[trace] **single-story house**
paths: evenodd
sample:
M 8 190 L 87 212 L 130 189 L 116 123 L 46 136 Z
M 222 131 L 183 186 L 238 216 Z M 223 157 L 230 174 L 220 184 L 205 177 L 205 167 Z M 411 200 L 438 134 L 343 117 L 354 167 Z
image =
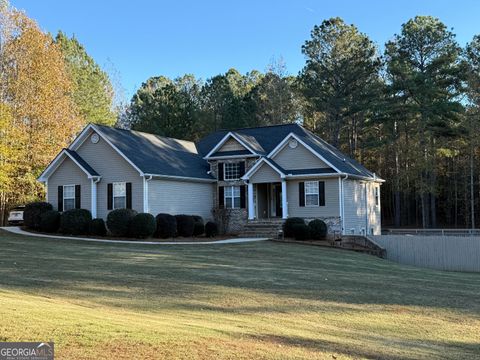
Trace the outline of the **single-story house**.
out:
M 90 124 L 77 137 L 69 146 L 61 151 L 38 178 L 47 188 L 47 201 L 60 211 L 76 208 L 88 208 L 94 217 L 105 218 L 111 209 L 132 208 L 139 212 L 199 215 L 207 219 L 212 218 L 212 208 L 229 209 L 231 231 L 239 231 L 250 222 L 297 217 L 308 219 L 321 218 L 329 224 L 330 229 L 347 234 L 380 234 L 380 185 L 384 181 L 361 165 L 298 124 L 292 124 L 218 131 L 208 135 L 196 143 L 146 133 Z

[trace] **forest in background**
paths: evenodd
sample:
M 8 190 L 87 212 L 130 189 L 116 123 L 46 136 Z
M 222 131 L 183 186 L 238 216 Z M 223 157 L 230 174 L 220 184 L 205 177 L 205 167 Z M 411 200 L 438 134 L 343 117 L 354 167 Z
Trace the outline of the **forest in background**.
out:
M 115 104 L 115 89 L 109 76 L 87 53 L 79 41 L 60 32 L 54 37 L 41 31 L 34 21 L 10 6 L 6 0 L 0 0 L 0 211 L 42 195 L 43 188 L 34 180 L 62 147 L 66 146 L 87 122 L 100 123 L 194 141 L 214 130 L 298 122 L 387 180 L 382 187 L 382 214 L 384 226 L 439 227 L 473 227 L 480 222 L 475 214 L 480 205 L 479 139 L 480 119 L 480 36 L 475 36 L 464 48 L 459 45 L 452 30 L 435 17 L 418 16 L 406 22 L 382 49 L 354 26 L 338 18 L 328 19 L 312 29 L 310 36 L 299 48 L 306 60 L 303 69 L 296 75 L 289 74 L 282 59 L 272 59 L 270 66 L 263 72 L 255 70 L 242 74 L 233 68 L 203 81 L 190 74 L 173 79 L 162 76 L 153 76 L 144 82 L 128 104 Z

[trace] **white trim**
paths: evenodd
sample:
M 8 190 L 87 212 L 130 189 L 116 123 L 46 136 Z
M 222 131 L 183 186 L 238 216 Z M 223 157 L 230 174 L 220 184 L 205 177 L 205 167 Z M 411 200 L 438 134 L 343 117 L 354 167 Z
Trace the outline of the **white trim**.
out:
M 100 178 L 94 179 L 93 177 L 91 180 L 91 210 L 92 218 L 96 218 L 97 216 L 97 184 L 100 180 Z
M 342 198 L 341 200 L 342 204 L 341 208 L 342 208 L 341 220 L 342 224 L 342 235 L 346 235 L 345 222 L 345 197 L 344 182 L 349 178 L 349 174 L 345 174 L 345 177 L 341 179 L 342 189 Z
M 176 176 L 175 176 L 156 174 L 145 173 L 143 176 L 151 176 L 155 178 L 161 179 L 165 179 L 170 180 L 170 179 L 175 180 L 189 181 L 196 182 L 201 182 L 214 183 L 218 180 L 211 178 L 213 179 L 206 179 L 190 177 Z
M 149 191 L 148 182 L 154 177 L 151 175 L 144 175 L 143 178 L 143 212 L 145 213 L 149 213 Z M 148 176 L 148 180 L 147 178 Z
M 72 150 L 78 149 L 81 145 L 87 139 L 87 135 L 86 135 L 88 131 L 89 130 L 93 129 L 93 124 L 90 123 L 80 132 L 74 140 L 69 146 L 68 148 Z M 78 147 L 77 145 L 78 143 Z
M 224 207 L 226 209 L 241 209 L 241 185 L 230 185 L 222 187 L 224 188 Z M 232 207 L 227 207 L 226 200 L 228 198 L 230 198 L 231 199 Z M 227 196 L 225 189 L 230 188 L 232 195 L 227 197 Z M 235 207 L 235 200 L 237 197 L 240 201 L 240 205 L 237 207 Z M 236 194 L 235 193 L 234 189 L 237 188 L 239 189 L 239 193 L 238 197 L 234 195 Z
M 279 170 L 273 165 L 266 160 L 266 158 L 262 157 L 257 161 L 254 165 L 245 175 L 240 178 L 243 180 L 249 180 L 249 178 L 257 172 L 263 163 L 267 164 L 274 170 L 279 174 L 281 179 L 283 179 L 287 176 L 284 173 Z
M 282 217 L 283 219 L 287 219 L 288 217 L 288 210 L 287 191 L 287 183 L 285 179 L 282 179 L 281 183 L 282 191 Z M 277 214 L 276 214 L 277 216 L 279 215 Z
M 247 193 L 248 199 L 248 218 L 249 220 L 253 220 L 255 217 L 254 197 L 253 183 L 248 182 L 247 187 L 248 195 Z
M 295 134 L 291 132 L 266 156 L 273 159 L 273 158 L 279 151 L 283 149 L 283 147 L 287 144 L 289 139 L 292 137 L 294 138 L 306 148 L 314 155 L 324 162 L 333 169 L 339 173 L 341 173 L 341 171 L 329 162 L 321 155 L 313 149 L 302 140 Z
M 254 150 L 236 135 L 232 132 L 228 132 L 215 146 L 204 158 L 205 159 L 209 158 L 212 154 L 216 152 L 230 137 L 232 137 L 238 142 L 242 145 L 254 155 L 259 155 Z
M 62 155 L 66 155 L 70 159 L 86 174 L 89 179 L 100 177 L 97 175 L 92 175 L 65 149 L 62 149 L 58 155 L 54 159 L 47 167 L 37 179 L 42 182 L 45 182 L 51 175 L 63 162 L 66 158 L 62 158 Z

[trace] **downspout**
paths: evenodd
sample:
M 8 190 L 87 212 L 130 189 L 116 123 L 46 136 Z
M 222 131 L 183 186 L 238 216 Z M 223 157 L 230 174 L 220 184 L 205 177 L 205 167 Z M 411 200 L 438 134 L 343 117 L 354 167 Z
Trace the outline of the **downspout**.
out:
M 345 173 L 345 177 L 341 179 L 341 191 L 342 197 L 340 201 L 341 201 L 341 207 L 342 211 L 341 215 L 342 229 L 342 235 L 345 235 L 345 205 L 344 186 L 344 181 L 348 179 L 349 175 Z
M 153 179 L 153 175 L 144 175 L 143 178 L 144 182 L 143 180 L 143 210 L 146 214 L 147 213 L 149 212 L 148 189 L 148 182 Z

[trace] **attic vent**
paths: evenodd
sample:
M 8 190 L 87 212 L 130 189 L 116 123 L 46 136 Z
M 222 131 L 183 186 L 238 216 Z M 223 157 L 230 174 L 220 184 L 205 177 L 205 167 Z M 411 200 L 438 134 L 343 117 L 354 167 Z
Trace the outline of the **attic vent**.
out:
M 297 147 L 298 145 L 298 143 L 296 139 L 290 139 L 289 142 L 289 147 L 293 149 Z

